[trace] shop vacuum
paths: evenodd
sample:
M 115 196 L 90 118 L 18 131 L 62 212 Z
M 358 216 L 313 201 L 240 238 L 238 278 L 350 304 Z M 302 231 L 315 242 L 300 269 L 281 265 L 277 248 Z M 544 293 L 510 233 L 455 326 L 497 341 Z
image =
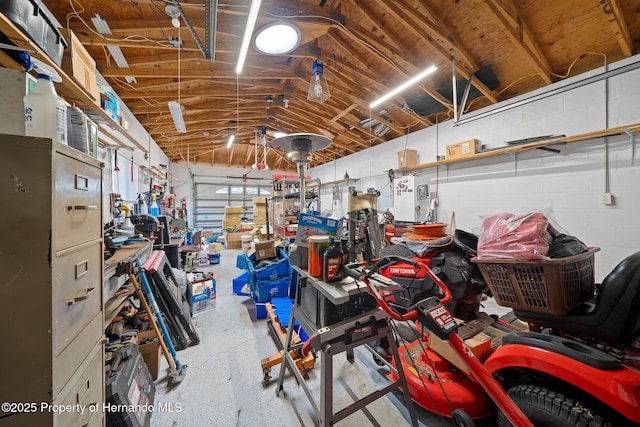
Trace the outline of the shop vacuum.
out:
M 110 370 L 106 375 L 106 427 L 149 427 L 153 408 L 155 392 L 155 385 L 141 354 L 135 344 L 128 343 L 119 348 L 113 357 Z

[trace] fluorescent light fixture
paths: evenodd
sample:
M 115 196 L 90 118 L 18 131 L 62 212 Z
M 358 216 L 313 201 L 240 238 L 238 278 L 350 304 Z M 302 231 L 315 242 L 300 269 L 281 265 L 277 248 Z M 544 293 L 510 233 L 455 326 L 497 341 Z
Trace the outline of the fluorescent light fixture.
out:
M 287 135 L 286 133 L 277 131 L 273 133 L 273 137 L 275 138 L 279 138 Z
M 428 75 L 436 71 L 437 67 L 433 66 L 423 71 L 406 82 L 399 86 L 380 98 L 370 104 L 370 108 L 373 108 L 378 105 L 394 96 L 422 79 Z
M 250 11 L 248 17 L 244 35 L 240 51 L 236 68 L 236 73 L 239 74 L 241 73 L 243 68 L 251 38 L 255 24 L 261 3 L 261 0 L 252 0 Z
M 233 145 L 235 138 L 235 134 L 231 134 L 229 137 L 229 139 L 227 145 L 227 149 L 231 148 L 232 144 Z
M 291 158 L 293 156 L 293 152 L 289 152 L 287 155 L 287 157 Z
M 267 55 L 283 55 L 292 52 L 299 44 L 301 37 L 299 29 L 295 26 L 286 22 L 273 22 L 260 28 L 253 39 L 253 45 L 258 51 Z
M 169 101 L 168 104 L 169 109 L 174 122 L 175 127 L 177 132 L 186 133 L 186 128 L 182 113 L 182 109 L 180 104 L 175 101 Z
M 130 68 L 128 63 L 121 50 L 120 47 L 116 46 L 107 45 L 107 48 L 119 68 L 123 68 L 127 69 Z M 108 24 L 97 12 L 91 19 L 91 20 L 98 33 L 102 35 L 113 35 Z M 125 76 L 126 81 L 129 83 L 134 83 L 138 81 L 132 76 Z

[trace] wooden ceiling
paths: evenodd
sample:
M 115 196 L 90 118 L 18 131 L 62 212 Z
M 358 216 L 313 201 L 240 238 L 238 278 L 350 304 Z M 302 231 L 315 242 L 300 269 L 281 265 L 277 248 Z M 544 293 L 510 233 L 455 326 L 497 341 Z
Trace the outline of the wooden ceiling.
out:
M 249 168 L 255 162 L 256 149 L 261 160 L 259 130 L 264 125 L 270 142 L 274 131 L 319 133 L 334 140 L 329 148 L 314 154 L 312 167 L 453 118 L 452 71 L 455 65 L 458 101 L 462 98 L 467 79 L 472 81 L 469 99 L 463 108 L 466 113 L 531 91 L 569 76 L 573 76 L 633 55 L 640 46 L 640 5 L 637 0 L 304 0 L 263 1 L 255 28 L 276 20 L 292 22 L 301 30 L 302 43 L 288 56 L 265 56 L 250 47 L 242 74 L 234 73 L 251 0 L 180 0 L 183 16 L 181 29 L 174 28 L 164 6 L 174 1 L 148 0 L 44 0 L 60 22 L 73 30 L 96 61 L 101 73 L 172 161 Z M 307 101 L 314 59 L 322 61 L 331 96 L 323 103 Z M 437 71 L 374 110 L 368 108 L 372 101 L 433 64 Z M 217 6 L 214 60 L 207 59 L 206 2 Z M 184 110 L 187 133 L 177 133 L 166 103 L 179 97 Z M 270 147 L 266 161 L 271 169 L 296 169 L 284 153 Z M 113 34 L 105 38 L 97 34 L 90 19 L 97 13 L 106 20 Z M 129 63 L 129 69 L 118 68 L 107 47 L 118 45 Z M 225 147 L 231 132 L 239 137 L 231 149 Z M 168 39 L 179 36 L 182 41 L 179 51 Z M 126 76 L 135 76 L 135 82 L 127 83 Z

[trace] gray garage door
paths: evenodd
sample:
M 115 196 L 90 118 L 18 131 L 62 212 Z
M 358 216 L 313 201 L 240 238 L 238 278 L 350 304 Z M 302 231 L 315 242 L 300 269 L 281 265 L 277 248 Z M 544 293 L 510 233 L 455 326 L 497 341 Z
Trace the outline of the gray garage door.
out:
M 244 208 L 243 215 L 243 222 L 253 222 L 253 197 L 271 197 L 271 183 L 257 185 L 253 183 L 226 184 L 220 183 L 203 183 L 195 182 L 194 187 L 194 198 L 195 202 L 194 213 L 194 226 L 207 231 L 220 232 L 222 229 L 222 221 L 224 216 L 225 206 L 241 206 Z

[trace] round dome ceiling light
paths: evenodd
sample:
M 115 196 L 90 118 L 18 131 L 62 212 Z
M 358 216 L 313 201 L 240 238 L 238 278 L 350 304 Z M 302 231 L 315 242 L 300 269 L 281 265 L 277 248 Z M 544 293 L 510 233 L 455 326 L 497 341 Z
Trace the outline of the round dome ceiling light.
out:
M 299 29 L 292 24 L 284 22 L 273 22 L 262 27 L 257 31 L 253 41 L 254 47 L 260 52 L 267 55 L 283 55 L 291 52 L 299 45 L 301 37 Z

